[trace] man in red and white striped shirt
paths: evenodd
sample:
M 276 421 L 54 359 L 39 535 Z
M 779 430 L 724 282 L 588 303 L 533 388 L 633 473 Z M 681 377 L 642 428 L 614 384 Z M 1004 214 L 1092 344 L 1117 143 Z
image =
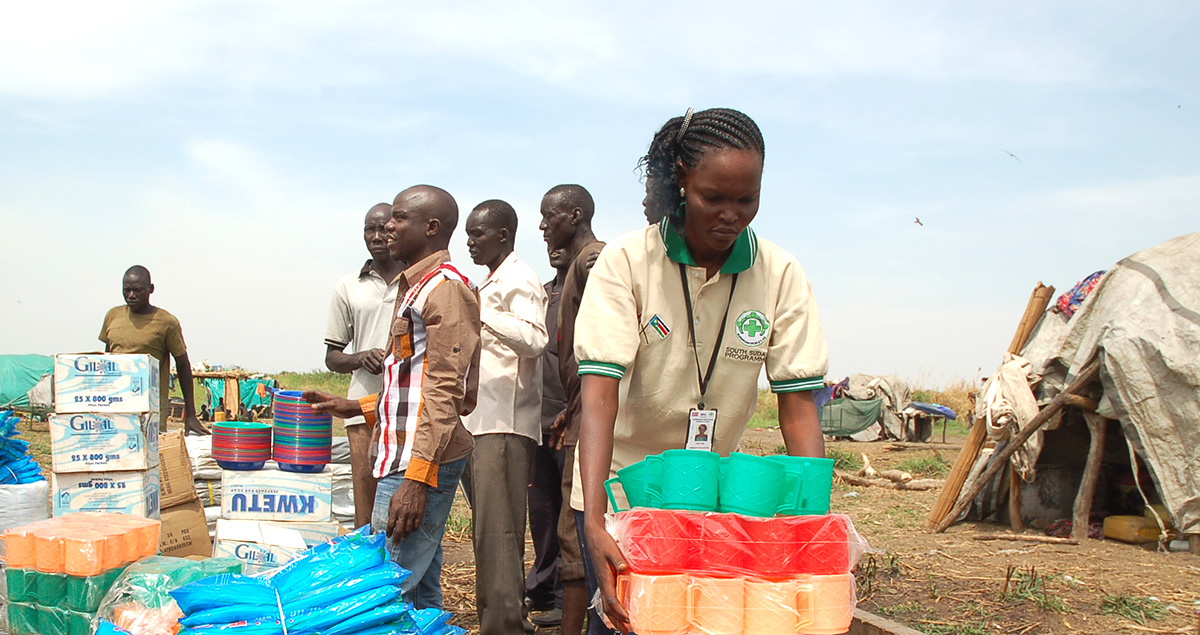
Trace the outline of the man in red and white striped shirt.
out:
M 481 327 L 478 294 L 468 279 L 449 260 L 448 244 L 458 219 L 457 205 L 448 192 L 425 184 L 404 190 L 394 200 L 391 219 L 386 225 L 389 250 L 394 258 L 412 263 L 399 277 L 397 304 L 387 346 L 382 391 L 356 401 L 313 391 L 304 395 L 318 410 L 344 417 L 362 414 L 373 428 L 372 472 L 379 480 L 372 517 L 373 532 L 387 531 L 389 552 L 396 563 L 414 573 L 401 586 L 405 599 L 419 609 L 442 606 L 440 575 L 442 556 L 441 541 L 456 489 L 474 444 L 461 419 L 473 410 L 477 398 Z

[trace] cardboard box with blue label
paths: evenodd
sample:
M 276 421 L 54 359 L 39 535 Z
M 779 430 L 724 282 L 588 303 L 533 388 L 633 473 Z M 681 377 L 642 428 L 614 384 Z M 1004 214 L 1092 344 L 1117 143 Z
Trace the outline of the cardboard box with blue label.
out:
M 216 542 L 213 552 L 213 557 L 233 557 L 243 562 L 245 574 L 257 573 L 282 566 L 307 549 L 306 544 L 300 533 L 277 524 L 222 519 L 218 519 L 216 531 Z
M 159 412 L 160 405 L 159 382 L 159 361 L 148 354 L 97 354 L 59 354 L 55 356 L 54 373 L 55 411 L 60 414 L 96 412 L 138 413 Z
M 223 470 L 222 475 L 221 518 L 240 520 L 326 522 L 332 520 L 332 473 L 328 467 L 316 474 L 293 473 L 280 470 L 274 463 L 268 463 L 266 469 L 251 471 L 237 471 Z
M 53 515 L 57 517 L 68 513 L 90 511 L 116 512 L 156 519 L 160 518 L 159 497 L 159 479 L 158 468 L 152 470 L 121 472 L 54 473 L 51 478 Z
M 159 427 L 158 414 L 112 413 L 75 413 L 49 416 L 53 470 L 58 473 L 79 472 L 139 471 L 153 468 L 159 464 Z

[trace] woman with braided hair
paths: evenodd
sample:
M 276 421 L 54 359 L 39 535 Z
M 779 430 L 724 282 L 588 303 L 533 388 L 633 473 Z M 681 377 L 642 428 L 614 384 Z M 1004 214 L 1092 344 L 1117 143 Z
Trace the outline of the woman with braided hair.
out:
M 772 392 L 777 393 L 780 428 L 789 455 L 824 457 L 824 444 L 811 391 L 822 387 L 827 364 L 826 347 L 809 281 L 795 258 L 770 242 L 758 238 L 749 226 L 758 211 L 764 154 L 762 134 L 753 120 L 737 110 L 716 108 L 672 118 L 657 132 L 640 164 L 647 179 L 647 218 L 662 214 L 662 221 L 608 244 L 593 267 L 576 321 L 575 351 L 582 380 L 582 423 L 572 498 L 593 589 L 600 589 L 608 619 L 624 633 L 629 629 L 628 617 L 615 594 L 615 577 L 625 566 L 618 547 L 603 526 L 608 505 L 602 483 L 619 469 L 667 449 L 688 447 L 727 455 L 735 449 L 757 402 L 757 381 L 765 365 Z M 603 632 L 594 614 L 590 633 Z

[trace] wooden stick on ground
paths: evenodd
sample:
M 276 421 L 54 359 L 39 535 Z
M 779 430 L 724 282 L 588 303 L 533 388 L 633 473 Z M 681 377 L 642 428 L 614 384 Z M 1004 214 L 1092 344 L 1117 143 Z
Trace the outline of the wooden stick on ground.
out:
M 1080 543 L 1075 538 L 1062 538 L 1050 536 L 1015 534 L 985 534 L 972 536 L 972 539 L 980 541 L 990 541 L 995 540 L 1058 544 L 1076 545 Z
M 866 487 L 881 487 L 900 490 L 919 491 L 938 489 L 944 486 L 944 481 L 933 479 L 921 479 L 904 482 L 898 482 L 883 478 L 865 478 L 853 475 L 839 470 L 835 470 L 835 476 L 843 482 L 852 485 Z
M 1015 435 L 1005 447 L 994 455 L 991 464 L 967 491 L 957 497 L 957 501 L 952 509 L 933 528 L 934 533 L 941 533 L 961 514 L 979 493 L 999 472 L 1007 467 L 1009 459 L 1032 435 L 1046 425 L 1062 408 L 1061 400 L 1057 398 L 1044 408 L 1024 427 Z M 1077 394 L 1094 381 L 1099 376 L 1100 358 L 1095 358 L 1084 366 L 1074 380 L 1063 390 L 1063 394 Z
M 1104 452 L 1107 421 L 1097 413 L 1084 411 L 1084 415 L 1090 434 L 1090 441 L 1087 461 L 1076 499 L 1074 503 L 1072 533 L 1072 538 L 1081 541 L 1088 537 L 1092 504 L 1097 482 L 1101 469 Z

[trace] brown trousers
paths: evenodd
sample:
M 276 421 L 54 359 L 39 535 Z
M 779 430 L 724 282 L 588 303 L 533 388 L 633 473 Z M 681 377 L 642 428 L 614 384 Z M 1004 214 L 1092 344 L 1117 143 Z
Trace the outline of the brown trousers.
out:
M 536 443 L 532 438 L 514 434 L 485 434 L 474 437 L 475 443 L 463 480 L 464 491 L 472 508 L 473 542 L 476 565 L 476 603 L 481 635 L 513 635 L 523 632 L 524 602 L 524 553 L 526 522 L 526 504 L 530 466 Z

